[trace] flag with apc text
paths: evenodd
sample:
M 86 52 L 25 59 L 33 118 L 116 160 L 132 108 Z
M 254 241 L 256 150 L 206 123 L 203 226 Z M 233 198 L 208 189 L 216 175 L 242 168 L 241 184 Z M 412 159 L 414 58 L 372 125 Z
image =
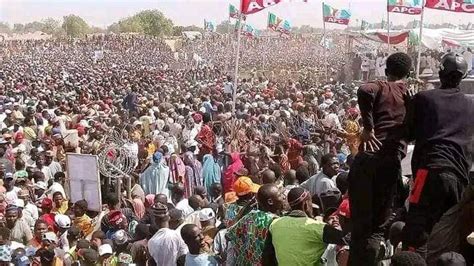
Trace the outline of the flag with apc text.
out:
M 241 0 L 241 12 L 246 15 L 256 13 L 266 8 L 277 4 L 281 2 L 283 0 Z
M 350 11 L 347 9 L 336 9 L 324 3 L 323 4 L 323 17 L 325 22 L 347 25 L 348 25 L 351 15 Z
M 455 12 L 470 13 L 474 13 L 474 0 L 426 0 L 426 2 L 425 7 L 435 9 L 449 11 Z
M 400 13 L 412 15 L 416 15 L 421 14 L 422 10 L 422 5 L 421 0 L 390 0 L 388 1 L 387 10 L 389 12 Z

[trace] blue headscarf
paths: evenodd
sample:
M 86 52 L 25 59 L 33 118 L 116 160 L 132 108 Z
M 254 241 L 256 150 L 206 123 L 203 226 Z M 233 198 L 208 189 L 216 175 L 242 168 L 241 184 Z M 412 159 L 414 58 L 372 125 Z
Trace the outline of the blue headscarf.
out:
M 212 184 L 215 183 L 220 183 L 221 181 L 221 170 L 219 165 L 211 154 L 206 154 L 203 158 L 203 165 L 202 172 L 204 183 L 204 185 L 208 193 L 209 198 L 210 196 L 210 189 Z
M 160 152 L 155 152 L 153 156 L 153 162 L 158 163 L 160 162 L 163 156 L 164 155 Z

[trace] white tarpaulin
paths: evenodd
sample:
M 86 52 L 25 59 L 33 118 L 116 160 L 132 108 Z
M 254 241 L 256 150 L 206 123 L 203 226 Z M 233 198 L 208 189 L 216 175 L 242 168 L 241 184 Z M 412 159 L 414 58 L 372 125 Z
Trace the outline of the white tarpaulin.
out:
M 367 33 L 362 33 L 363 36 L 374 41 L 385 43 L 389 43 L 389 40 L 391 45 L 398 45 L 396 44 L 406 45 L 406 41 L 407 41 L 409 36 L 409 32 L 408 31 L 404 31 L 392 33 L 392 31 L 389 36 L 386 32 L 380 31 L 379 32 Z M 390 35 L 390 40 L 389 38 Z
M 67 153 L 66 156 L 66 166 L 70 189 L 70 201 L 75 202 L 84 199 L 88 202 L 88 209 L 99 212 L 102 210 L 102 206 L 100 186 L 100 179 L 99 172 L 98 157 L 94 155 Z
M 474 30 L 469 30 L 447 29 L 433 29 L 423 28 L 423 33 L 422 44 L 427 48 L 435 50 L 442 50 L 443 46 L 443 43 L 456 43 L 463 47 L 474 47 Z M 419 35 L 419 29 L 414 29 L 412 33 Z
M 198 31 L 183 31 L 182 34 L 182 36 L 189 40 L 200 39 L 202 38 L 202 33 Z

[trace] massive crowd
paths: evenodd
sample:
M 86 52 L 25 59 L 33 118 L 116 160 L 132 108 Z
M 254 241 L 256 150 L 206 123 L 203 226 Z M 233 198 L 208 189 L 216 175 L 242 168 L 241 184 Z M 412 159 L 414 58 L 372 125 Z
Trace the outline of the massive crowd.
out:
M 364 247 L 360 229 L 353 242 L 352 208 L 349 203 L 349 169 L 354 161 L 360 163 L 356 156 L 365 145 L 360 136 L 368 110 L 361 107 L 360 83 L 354 80 L 359 74 L 347 60 L 350 55 L 343 52 L 344 40 L 334 37 L 334 44 L 329 51 L 327 82 L 322 51 L 312 38 L 292 38 L 272 40 L 244 40 L 241 53 L 242 76 L 238 83 L 236 103 L 232 102 L 234 83 L 231 73 L 233 46 L 231 39 L 215 37 L 186 43 L 175 53 L 160 39 L 134 36 L 102 36 L 72 41 L 7 41 L 0 45 L 0 176 L 0 263 L 19 265 L 338 265 L 347 265 L 354 243 Z M 65 153 L 101 154 L 108 137 L 119 132 L 135 164 L 131 175 L 131 191 L 114 191 L 113 180 L 101 177 L 102 212 L 91 211 L 86 200 L 71 202 Z M 390 215 L 377 248 L 376 262 L 395 265 L 425 265 L 426 254 L 402 250 L 403 225 L 407 215 L 406 201 L 410 190 L 409 178 L 400 176 L 395 187 L 398 192 L 379 191 L 397 199 L 385 206 Z M 472 247 L 463 243 L 472 243 L 472 220 L 464 220 L 462 248 L 449 250 L 461 253 L 428 254 L 428 259 L 446 265 L 453 260 L 465 260 L 473 264 Z M 465 197 L 467 206 L 472 206 L 472 198 Z M 384 116 L 378 113 L 373 116 L 374 121 Z M 400 125 L 400 115 L 392 117 Z M 370 216 L 359 210 L 354 214 Z M 73 141 L 68 135 L 72 132 L 76 136 Z M 94 56 L 99 49 L 104 56 Z

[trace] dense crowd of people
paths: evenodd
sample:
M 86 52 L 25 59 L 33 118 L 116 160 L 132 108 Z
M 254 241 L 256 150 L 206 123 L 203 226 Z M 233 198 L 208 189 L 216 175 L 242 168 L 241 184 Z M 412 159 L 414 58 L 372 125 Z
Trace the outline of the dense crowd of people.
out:
M 430 232 L 446 211 L 457 205 L 465 217 L 472 217 L 473 197 L 468 180 L 470 161 L 465 138 L 471 136 L 465 120 L 458 121 L 447 136 L 436 132 L 427 137 L 433 129 L 423 123 L 436 123 L 440 129 L 454 117 L 440 116 L 438 121 L 427 120 L 420 112 L 420 106 L 430 106 L 432 115 L 440 112 L 426 95 L 410 97 L 405 79 L 414 67 L 406 53 L 379 54 L 384 66 L 371 77 L 387 76 L 385 80 L 359 86 L 344 53 L 344 40 L 334 35 L 328 63 L 329 76 L 326 82 L 322 49 L 313 38 L 284 38 L 276 40 L 245 40 L 242 45 L 241 64 L 244 73 L 236 85 L 231 75 L 234 44 L 228 38 L 216 37 L 187 42 L 176 53 L 161 39 L 137 36 L 100 36 L 80 40 L 8 41 L 0 45 L 0 177 L 0 264 L 23 265 L 375 265 L 379 263 L 395 265 L 458 265 L 451 261 L 474 263 L 472 219 L 464 219 L 456 246 L 431 248 Z M 121 137 L 134 164 L 130 176 L 131 186 L 119 192 L 101 172 L 103 211 L 91 211 L 88 200 L 70 201 L 69 181 L 66 152 L 100 155 L 112 135 Z M 433 188 L 429 191 L 449 198 L 434 211 L 429 196 L 419 196 L 423 188 L 419 172 L 432 165 L 452 169 L 453 175 L 439 174 L 451 181 L 444 192 Z M 413 140 L 423 148 L 414 147 L 417 161 L 412 166 L 416 180 L 401 176 L 400 161 L 406 151 L 406 143 Z M 453 92 L 467 119 L 472 108 L 459 93 Z M 446 151 L 441 157 L 433 154 L 426 143 L 437 143 Z M 460 85 L 449 75 L 449 90 Z M 417 117 L 414 125 L 404 118 Z M 423 204 L 418 207 L 412 191 Z M 433 162 L 426 159 L 428 155 L 437 159 Z

